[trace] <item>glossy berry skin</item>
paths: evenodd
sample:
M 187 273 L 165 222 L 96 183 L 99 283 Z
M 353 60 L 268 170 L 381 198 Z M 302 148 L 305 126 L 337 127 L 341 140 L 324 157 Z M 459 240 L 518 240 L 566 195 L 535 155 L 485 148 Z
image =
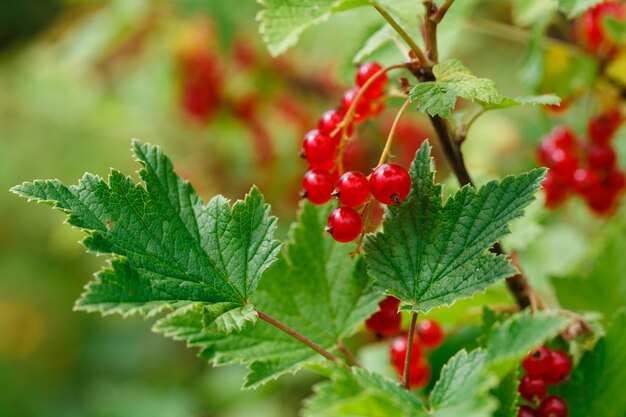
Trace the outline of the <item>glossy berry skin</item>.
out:
M 408 171 L 399 165 L 390 163 L 385 163 L 374 170 L 370 178 L 370 189 L 375 199 L 386 205 L 397 204 L 406 198 L 411 188 L 411 181 Z
M 555 396 L 547 396 L 541 403 L 538 408 L 536 413 L 537 417 L 568 417 L 568 409 L 567 405 L 564 400 L 559 397 Z
M 534 410 L 527 406 L 523 405 L 518 408 L 518 410 L 517 417 L 536 417 L 536 414 Z
M 362 87 L 366 82 L 378 72 L 384 68 L 381 65 L 375 62 L 367 62 L 362 64 L 358 67 L 355 82 L 358 87 Z M 375 99 L 379 98 L 383 95 L 385 86 L 386 86 L 388 79 L 386 73 L 384 73 L 375 79 L 364 94 L 367 98 Z
M 570 184 L 567 178 L 563 178 L 556 174 L 551 169 L 547 174 L 542 184 L 543 190 L 545 194 L 545 205 L 549 208 L 553 208 L 559 205 L 564 200 L 568 193 Z
M 590 147 L 587 153 L 587 158 L 588 164 L 590 168 L 595 169 L 611 170 L 615 165 L 617 157 L 615 152 L 610 146 L 604 145 L 595 145 Z
M 365 322 L 367 329 L 374 333 L 380 338 L 395 335 L 400 331 L 402 318 L 401 314 L 397 312 L 400 301 L 394 297 L 388 296 L 380 302 L 379 306 L 380 310 L 375 313 L 369 318 Z
M 331 234 L 334 240 L 344 243 L 351 242 L 359 236 L 362 230 L 363 225 L 361 217 L 352 207 L 338 207 L 331 212 L 328 218 L 328 224 L 326 231 Z
M 546 165 L 556 174 L 566 177 L 572 176 L 574 172 L 578 167 L 578 161 L 575 155 L 566 149 L 558 148 L 549 153 Z
M 526 357 L 522 362 L 522 368 L 526 371 L 528 375 L 541 377 L 545 375 L 549 372 L 551 365 L 551 361 L 550 350 L 545 346 L 540 346 L 529 353 Z
M 569 128 L 562 126 L 558 126 L 544 138 L 539 147 L 539 153 L 538 157 L 539 161 L 542 165 L 549 165 L 550 157 L 553 152 L 557 149 L 561 149 L 567 151 L 571 154 L 576 152 L 576 141 L 574 132 Z
M 333 195 L 337 196 L 341 203 L 349 207 L 354 207 L 363 204 L 368 198 L 370 193 L 369 186 L 369 182 L 367 178 L 363 173 L 356 171 L 348 171 L 340 177 L 334 190 Z
M 370 114 L 370 107 L 371 103 L 367 97 L 364 94 L 360 99 L 356 105 L 352 120 L 356 122 L 361 121 L 367 118 Z M 354 87 L 354 88 L 347 90 L 342 97 L 341 106 L 341 110 L 347 114 L 350 108 L 356 99 L 359 92 L 359 87 Z
M 546 379 L 548 383 L 553 384 L 557 384 L 563 382 L 567 380 L 571 372 L 572 368 L 572 362 L 568 354 L 560 350 L 554 350 L 550 352 L 550 359 L 551 363 L 549 372 L 546 374 Z
M 534 377 L 529 375 L 525 375 L 521 380 L 518 387 L 518 391 L 522 398 L 530 402 L 536 402 L 542 399 L 547 395 L 548 389 L 548 385 L 545 379 L 538 377 Z
M 326 203 L 332 198 L 331 194 L 334 188 L 334 182 L 332 176 L 328 171 L 319 168 L 315 168 L 307 171 L 302 179 L 303 197 L 306 197 L 311 203 L 319 205 Z
M 612 190 L 604 188 L 599 188 L 589 192 L 585 197 L 586 202 L 589 208 L 597 214 L 600 215 L 608 215 L 612 213 L 615 207 L 615 202 L 616 194 Z
M 440 325 L 436 321 L 428 320 L 424 320 L 417 324 L 416 330 L 419 337 L 420 343 L 424 346 L 430 348 L 435 348 L 439 346 L 443 341 L 444 337 L 444 333 Z
M 308 132 L 305 136 L 302 145 L 302 152 L 311 167 L 327 167 L 333 164 L 336 156 L 336 146 L 331 138 L 314 129 Z
M 396 336 L 392 341 L 389 352 L 390 356 L 390 361 L 392 365 L 400 375 L 403 372 L 405 363 L 408 346 L 408 336 L 406 333 L 401 335 Z M 423 356 L 418 341 L 414 338 L 411 354 L 411 362 L 419 362 Z
M 590 194 L 600 186 L 600 179 L 598 175 L 595 171 L 588 169 L 579 169 L 574 172 L 573 179 L 573 188 L 579 195 L 586 196 Z
M 610 190 L 617 194 L 618 193 L 623 190 L 626 184 L 626 175 L 621 171 L 612 170 L 608 175 L 606 181 Z
M 338 126 L 344 119 L 345 115 L 342 111 L 335 109 L 324 111 L 318 122 L 318 128 L 319 132 L 331 138 L 335 145 L 338 145 L 341 139 L 343 129 L 337 130 Z M 347 127 L 347 135 L 351 136 L 353 132 L 353 126 L 352 124 Z

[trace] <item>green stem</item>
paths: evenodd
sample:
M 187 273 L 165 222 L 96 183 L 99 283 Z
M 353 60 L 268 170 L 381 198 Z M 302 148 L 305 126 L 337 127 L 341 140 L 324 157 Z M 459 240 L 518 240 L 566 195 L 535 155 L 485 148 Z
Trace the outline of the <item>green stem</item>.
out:
M 430 63 L 428 59 L 424 53 L 421 49 L 402 27 L 393 18 L 390 14 L 378 5 L 374 3 L 373 6 L 379 13 L 396 32 L 407 44 L 412 50 L 419 61 L 422 67 L 429 67 Z

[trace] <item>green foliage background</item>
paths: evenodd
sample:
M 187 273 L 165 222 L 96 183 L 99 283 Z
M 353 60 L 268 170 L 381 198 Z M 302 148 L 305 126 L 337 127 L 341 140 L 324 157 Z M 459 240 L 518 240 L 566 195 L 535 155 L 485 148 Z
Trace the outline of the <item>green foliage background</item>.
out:
M 209 127 L 194 126 L 181 117 L 177 104 L 172 44 L 182 24 L 198 13 L 210 16 L 217 28 L 217 52 L 226 57 L 236 36 L 243 36 L 265 61 L 271 60 L 260 40 L 254 18 L 260 7 L 251 1 L 187 0 L 154 2 L 147 0 L 108 0 L 97 2 L 69 1 L 17 2 L 31 7 L 0 6 L 0 28 L 14 28 L 2 22 L 24 22 L 11 32 L 0 32 L 0 246 L 0 414 L 11 416 L 88 416 L 105 417 L 214 416 L 294 416 L 318 376 L 305 372 L 275 381 L 255 391 L 239 391 L 245 370 L 237 366 L 211 369 L 191 350 L 151 332 L 142 318 L 101 317 L 71 312 L 72 304 L 93 272 L 105 263 L 102 258 L 86 255 L 78 243 L 83 234 L 62 224 L 63 214 L 27 204 L 8 193 L 10 187 L 29 179 L 55 177 L 72 184 L 87 170 L 106 177 L 111 166 L 129 174 L 138 168 L 128 155 L 133 136 L 162 146 L 181 171 L 188 174 L 205 200 L 218 193 L 238 199 L 256 182 L 279 218 L 279 238 L 285 239 L 289 223 L 296 217 L 298 179 L 305 168 L 296 157 L 301 135 L 269 107 L 265 108 L 277 154 L 269 167 L 257 164 L 249 131 L 233 118 L 221 113 Z M 611 220 L 594 219 L 577 200 L 556 213 L 547 213 L 536 202 L 525 219 L 516 224 L 505 246 L 516 249 L 530 279 L 549 301 L 557 294 L 564 307 L 580 310 L 597 310 L 609 317 L 626 302 L 626 234 L 623 206 Z M 480 119 L 464 147 L 468 166 L 480 182 L 534 168 L 534 144 L 557 122 L 537 108 L 494 111 Z M 353 75 L 351 59 L 382 23 L 372 11 L 348 11 L 303 34 L 300 46 L 286 56 L 305 78 L 325 73 L 340 84 L 347 85 Z M 472 30 L 471 21 L 460 31 L 447 31 L 445 53 L 460 59 L 475 73 L 494 80 L 505 97 L 528 95 L 518 76 L 526 45 Z M 478 332 L 478 318 L 467 314 L 486 302 L 503 303 L 511 301 L 503 286 L 431 313 L 450 330 L 460 323 L 469 325 L 451 336 L 431 359 L 436 372 L 461 346 L 472 347 Z M 234 94 L 257 89 L 270 98 L 283 91 L 306 103 L 312 127 L 319 113 L 339 97 L 324 97 L 293 88 L 268 71 L 238 74 L 230 86 Z M 103 72 L 98 65 L 102 56 L 153 13 L 158 21 L 140 51 Z M 382 345 L 373 344 L 361 352 L 361 360 L 389 375 Z M 484 2 L 477 15 L 504 19 L 510 11 L 499 2 Z M 590 109 L 581 103 L 566 118 L 581 133 Z M 382 62 L 395 63 L 399 55 L 391 44 L 374 54 Z M 626 159 L 626 138 L 623 130 L 616 141 L 622 165 Z M 357 342 L 371 342 L 366 334 L 356 335 Z M 381 138 L 372 137 L 371 142 L 380 145 Z

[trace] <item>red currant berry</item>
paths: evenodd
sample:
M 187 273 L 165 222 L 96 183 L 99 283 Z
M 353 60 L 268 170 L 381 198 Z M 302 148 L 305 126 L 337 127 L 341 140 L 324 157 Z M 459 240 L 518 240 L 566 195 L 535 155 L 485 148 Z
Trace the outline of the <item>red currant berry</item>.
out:
M 620 171 L 612 170 L 614 171 L 609 172 L 607 178 L 607 183 L 609 188 L 616 193 L 618 193 L 623 190 L 626 183 L 626 177 L 624 173 Z
M 302 180 L 303 191 L 302 196 L 307 198 L 311 203 L 319 205 L 327 202 L 332 198 L 331 194 L 334 188 L 334 182 L 332 176 L 328 171 L 317 168 L 307 170 Z
M 596 172 L 592 170 L 586 169 L 579 169 L 575 171 L 573 178 L 573 186 L 575 191 L 580 195 L 584 196 L 588 194 L 600 186 L 600 179 Z
M 368 98 L 364 94 L 356 105 L 352 120 L 356 122 L 361 121 L 367 118 L 370 114 L 370 106 L 371 104 Z M 344 94 L 342 98 L 341 105 L 341 109 L 347 114 L 350 108 L 355 101 L 359 92 L 359 87 L 354 87 L 354 88 L 347 90 Z
M 545 205 L 549 208 L 554 208 L 558 206 L 566 197 L 568 192 L 569 184 L 561 179 L 561 178 L 552 171 L 549 171 L 542 183 L 543 190 L 545 194 Z
M 572 368 L 572 361 L 567 353 L 559 350 L 555 350 L 550 352 L 550 358 L 551 362 L 549 371 L 546 375 L 546 379 L 548 383 L 553 384 L 557 384 L 563 382 L 567 380 L 571 372 Z
M 406 198 L 411 188 L 411 180 L 408 172 L 404 168 L 397 164 L 385 163 L 374 170 L 370 178 L 370 189 L 374 197 L 383 204 L 397 204 Z
M 383 68 L 381 65 L 375 62 L 369 62 L 362 64 L 358 67 L 355 82 L 358 87 L 362 87 L 366 82 Z M 373 99 L 378 98 L 384 93 L 384 89 L 388 80 L 386 73 L 383 73 L 374 80 L 364 94 L 368 97 Z
M 411 361 L 409 372 L 409 386 L 412 388 L 423 388 L 428 382 L 430 378 L 431 369 L 427 362 L 423 360 L 417 361 Z
M 406 333 L 395 337 L 392 341 L 389 352 L 391 363 L 397 372 L 401 374 L 404 368 L 408 346 L 408 337 Z M 418 342 L 414 338 L 411 354 L 411 362 L 419 362 L 423 356 Z
M 596 145 L 589 148 L 587 157 L 589 167 L 596 169 L 600 169 L 611 170 L 615 166 L 616 158 L 616 154 L 614 150 L 610 147 L 605 145 Z
M 338 125 L 344 120 L 345 114 L 341 111 L 334 108 L 323 113 L 318 122 L 318 128 L 319 132 L 331 138 L 336 145 L 338 145 L 341 139 L 343 128 L 338 129 Z M 353 132 L 353 126 L 351 123 L 347 129 L 347 135 L 351 136 Z
M 353 241 L 355 239 L 360 235 L 363 225 L 361 217 L 352 207 L 338 207 L 331 212 L 328 218 L 328 224 L 326 231 L 331 234 L 334 240 L 344 243 Z
M 401 314 L 397 312 L 400 301 L 393 297 L 389 296 L 383 299 L 379 305 L 380 310 L 375 313 L 365 321 L 366 328 L 380 337 L 390 336 L 396 334 L 400 331 L 402 318 Z
M 616 110 L 612 110 L 607 113 L 595 116 L 590 119 L 588 123 L 587 132 L 591 142 L 600 145 L 605 145 L 610 142 L 623 120 L 621 114 Z
M 578 162 L 576 156 L 565 149 L 557 148 L 552 151 L 548 157 L 547 166 L 553 170 L 553 171 L 564 177 L 571 176 L 578 167 Z
M 338 197 L 341 203 L 349 207 L 359 206 L 365 202 L 369 195 L 369 182 L 367 178 L 363 173 L 356 171 L 349 171 L 342 175 L 339 179 L 333 195 Z
M 546 375 L 549 371 L 551 366 L 551 362 L 550 351 L 546 346 L 541 346 L 537 348 L 530 352 L 522 362 L 522 367 L 529 375 L 534 376 L 538 376 L 540 377 Z
M 542 378 L 538 377 L 534 377 L 529 375 L 525 375 L 521 380 L 518 387 L 518 391 L 522 398 L 530 402 L 536 402 L 540 400 L 546 396 L 548 391 L 548 386 L 546 380 Z
M 528 406 L 522 405 L 523 406 L 519 406 L 517 417 L 536 417 L 536 414 L 534 410 Z
M 557 126 L 553 131 L 549 133 L 541 143 L 539 147 L 539 153 L 538 158 L 540 163 L 544 165 L 548 165 L 550 160 L 551 153 L 556 149 L 561 149 L 570 151 L 570 153 L 574 153 L 576 150 L 576 141 L 574 132 L 569 128 L 562 126 Z
M 444 337 L 444 333 L 440 325 L 436 321 L 428 320 L 424 320 L 418 323 L 416 330 L 419 337 L 420 343 L 424 346 L 430 348 L 435 348 L 439 346 L 443 341 Z
M 542 401 L 537 410 L 537 417 L 568 417 L 568 409 L 567 405 L 563 399 L 557 396 L 548 396 Z
M 327 167 L 329 163 L 332 164 L 336 156 L 336 146 L 332 139 L 321 133 L 316 129 L 307 132 L 304 138 L 302 148 L 302 153 L 309 163 L 311 167 Z
M 585 196 L 588 207 L 598 215 L 608 215 L 612 213 L 614 206 L 616 195 L 611 189 L 607 189 L 603 187 L 591 191 Z

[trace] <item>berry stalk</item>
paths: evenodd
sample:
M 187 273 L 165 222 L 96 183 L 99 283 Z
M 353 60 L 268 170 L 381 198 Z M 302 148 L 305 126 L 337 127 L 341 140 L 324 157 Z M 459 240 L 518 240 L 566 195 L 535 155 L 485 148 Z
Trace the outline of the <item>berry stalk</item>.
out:
M 253 309 L 257 314 L 259 318 L 276 327 L 282 331 L 293 337 L 297 340 L 306 345 L 326 358 L 334 362 L 340 362 L 338 358 L 334 355 L 305 336 L 299 333 L 285 324 L 274 318 L 264 313 L 256 308 Z
M 404 386 L 407 390 L 410 390 L 410 378 L 411 358 L 413 347 L 413 343 L 418 315 L 418 312 L 412 312 L 411 319 L 408 336 L 408 340 L 407 351 L 405 359 L 403 380 Z
M 391 15 L 378 5 L 374 2 L 373 6 L 378 12 L 387 22 L 398 34 L 407 44 L 411 49 L 419 61 L 422 67 L 430 67 L 430 62 L 424 53 L 421 49 L 401 26 L 395 21 Z

